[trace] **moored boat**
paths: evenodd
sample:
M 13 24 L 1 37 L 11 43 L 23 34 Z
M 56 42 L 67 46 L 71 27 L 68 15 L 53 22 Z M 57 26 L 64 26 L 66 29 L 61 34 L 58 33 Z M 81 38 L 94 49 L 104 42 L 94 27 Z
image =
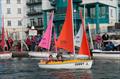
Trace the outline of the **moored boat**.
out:
M 10 52 L 8 52 L 4 51 L 5 46 L 6 42 L 5 43 L 5 38 L 4 25 L 4 15 L 2 18 L 2 32 L 0 45 L 1 49 L 0 54 L 0 59 L 8 59 L 12 57 L 12 53 Z
M 10 52 L 0 52 L 0 59 L 8 59 L 12 58 L 12 53 Z
M 98 59 L 120 59 L 120 51 L 107 51 L 96 49 L 98 50 L 94 50 L 92 51 L 93 55 L 93 58 Z

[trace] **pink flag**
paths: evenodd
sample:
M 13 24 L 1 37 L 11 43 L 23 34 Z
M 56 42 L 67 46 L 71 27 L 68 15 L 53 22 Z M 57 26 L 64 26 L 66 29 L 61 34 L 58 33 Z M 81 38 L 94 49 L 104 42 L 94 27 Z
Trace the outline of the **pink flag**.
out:
M 4 17 L 2 17 L 2 33 L 0 45 L 3 49 L 5 45 L 5 41 L 4 28 Z
M 43 47 L 41 48 L 45 48 L 49 50 L 50 48 L 51 40 L 52 32 L 53 18 L 54 12 L 52 12 L 50 18 L 50 20 L 49 20 L 47 28 L 38 46 Z

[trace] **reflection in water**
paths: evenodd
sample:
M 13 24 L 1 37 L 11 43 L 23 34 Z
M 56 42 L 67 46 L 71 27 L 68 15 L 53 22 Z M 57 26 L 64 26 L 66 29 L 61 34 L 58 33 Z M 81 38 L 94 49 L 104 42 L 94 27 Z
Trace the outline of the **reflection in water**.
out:
M 66 70 L 62 71 L 56 71 L 51 73 L 51 75 L 52 75 L 60 79 L 75 79 L 75 74 L 69 71 L 64 71 Z
M 88 71 L 83 72 L 80 77 L 80 79 L 93 79 L 92 76 L 92 72 L 90 70 L 86 70 Z
M 59 71 L 55 71 L 50 74 L 52 75 L 58 79 L 92 79 L 92 72 L 89 70 L 63 70 Z

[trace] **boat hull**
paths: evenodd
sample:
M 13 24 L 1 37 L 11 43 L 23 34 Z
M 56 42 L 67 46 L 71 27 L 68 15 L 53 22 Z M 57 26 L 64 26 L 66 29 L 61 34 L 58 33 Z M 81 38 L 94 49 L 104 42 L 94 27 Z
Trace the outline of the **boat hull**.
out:
M 69 61 L 63 61 L 62 63 L 58 62 L 56 63 L 46 64 L 38 63 L 38 64 L 40 68 L 51 69 L 91 69 L 93 61 L 94 60 L 88 60 L 86 61 L 82 60 L 84 61 L 78 60 L 71 60 L 71 62 Z
M 100 53 L 93 53 L 93 57 L 96 59 L 120 59 L 120 54 L 112 54 L 108 53 L 110 54 Z
M 93 50 L 92 53 L 93 53 L 93 57 L 96 59 L 120 59 L 120 51 L 107 51 L 97 50 Z
M 48 58 L 51 53 L 45 52 L 29 52 L 29 54 L 28 52 L 29 56 L 34 57 L 44 58 Z M 56 57 L 57 53 L 52 53 L 53 57 Z
M 12 58 L 12 53 L 6 52 L 0 52 L 0 59 L 7 59 Z
M 50 54 L 55 58 L 56 58 L 57 53 L 53 53 L 43 52 L 29 52 L 29 54 L 28 52 L 29 56 L 33 57 L 42 58 L 48 58 Z M 65 58 L 72 58 L 72 57 L 84 59 L 90 58 L 86 55 L 82 55 L 76 54 L 75 55 L 71 54 L 63 54 L 62 56 Z

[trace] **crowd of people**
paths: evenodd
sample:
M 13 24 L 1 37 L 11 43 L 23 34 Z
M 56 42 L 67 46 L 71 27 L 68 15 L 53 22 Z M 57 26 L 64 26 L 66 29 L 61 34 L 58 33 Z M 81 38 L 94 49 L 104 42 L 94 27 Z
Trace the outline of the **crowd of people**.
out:
M 45 51 L 48 49 L 42 48 L 41 48 L 37 45 L 39 44 L 41 40 L 41 36 L 39 35 L 35 36 L 27 36 L 25 40 L 22 40 L 22 43 L 24 41 L 23 45 L 22 50 L 27 51 Z M 0 48 L 1 51 L 5 50 L 6 51 L 21 51 L 21 40 L 15 40 L 11 37 L 8 37 L 8 39 L 6 41 L 4 49 L 1 47 Z M 51 46 L 50 50 L 54 50 L 55 48 L 54 43 L 55 45 L 54 40 L 52 40 L 51 45 Z M 24 46 L 24 44 L 25 44 L 25 45 Z
M 15 40 L 11 37 L 8 37 L 7 41 L 6 39 L 5 41 L 5 45 L 3 49 L 1 45 L 0 47 L 1 51 L 5 50 L 6 51 L 11 51 L 15 50 L 16 51 L 20 51 L 21 50 L 21 40 L 17 40 Z M 41 37 L 39 36 L 27 36 L 25 40 L 23 40 L 22 41 L 24 41 L 24 44 L 26 44 L 27 48 L 25 49 L 23 46 L 23 50 L 24 48 L 26 51 L 28 47 L 28 52 L 29 51 L 35 51 L 35 47 L 37 46 L 41 39 Z
M 95 38 L 95 49 L 105 50 L 109 51 L 110 50 L 115 50 L 116 48 L 114 44 L 110 41 L 108 41 L 110 37 L 107 33 L 102 34 L 104 35 L 97 34 Z

